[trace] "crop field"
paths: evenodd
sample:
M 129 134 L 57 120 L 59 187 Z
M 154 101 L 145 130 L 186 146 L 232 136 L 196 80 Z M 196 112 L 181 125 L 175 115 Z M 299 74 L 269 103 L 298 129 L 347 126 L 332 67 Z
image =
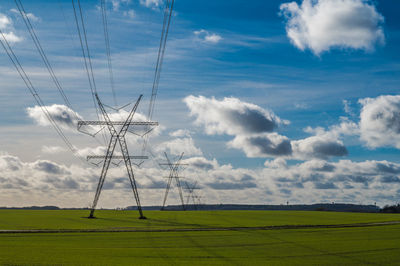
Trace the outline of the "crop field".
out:
M 395 214 L 282 211 L 197 211 L 177 212 L 146 211 L 147 220 L 139 220 L 135 211 L 109 211 L 103 210 L 96 212 L 97 219 L 87 219 L 88 211 L 53 210 L 49 211 L 29 210 L 0 210 L 0 264 L 13 265 L 173 265 L 325 265 L 353 264 L 398 265 L 400 258 L 400 215 Z

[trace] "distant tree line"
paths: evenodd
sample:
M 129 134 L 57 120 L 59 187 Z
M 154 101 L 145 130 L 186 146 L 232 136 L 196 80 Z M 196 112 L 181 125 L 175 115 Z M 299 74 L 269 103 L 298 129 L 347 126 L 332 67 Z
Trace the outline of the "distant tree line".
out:
M 400 204 L 396 204 L 398 205 L 393 205 L 389 206 L 389 205 L 384 206 L 381 210 L 382 213 L 400 213 Z

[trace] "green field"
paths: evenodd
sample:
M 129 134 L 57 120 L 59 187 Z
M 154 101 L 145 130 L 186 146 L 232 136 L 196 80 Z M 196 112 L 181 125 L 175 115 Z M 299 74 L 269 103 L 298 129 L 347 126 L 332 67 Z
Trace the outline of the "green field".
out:
M 101 229 L 105 230 L 126 229 L 140 230 L 143 232 L 92 232 L 52 233 L 0 233 L 0 264 L 17 265 L 122 265 L 158 265 L 162 264 L 173 265 L 222 265 L 279 265 L 283 264 L 324 265 L 353 264 L 398 265 L 400 260 L 400 224 L 361 227 L 357 224 L 400 221 L 400 215 L 392 214 L 341 213 L 335 212 L 265 211 L 202 211 L 172 212 L 146 211 L 147 220 L 139 220 L 135 211 L 97 211 L 97 219 L 82 218 L 88 215 L 88 211 L 54 211 L 0 210 L 0 230 L 59 229 Z M 352 227 L 294 229 L 289 225 L 357 225 Z M 290 226 L 265 230 L 257 230 L 251 227 L 280 226 Z M 151 232 L 157 229 L 169 229 L 169 232 Z M 192 231 L 203 228 L 216 230 L 214 231 Z M 174 230 L 190 229 L 187 231 L 174 231 Z

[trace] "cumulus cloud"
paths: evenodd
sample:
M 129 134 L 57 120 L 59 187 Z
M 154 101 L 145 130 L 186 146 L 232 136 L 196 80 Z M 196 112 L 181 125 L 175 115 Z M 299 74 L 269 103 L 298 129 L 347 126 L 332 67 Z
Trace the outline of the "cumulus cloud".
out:
M 39 160 L 32 164 L 32 165 L 34 169 L 42 171 L 46 173 L 52 174 L 59 175 L 63 174 L 68 173 L 63 167 L 53 162 L 45 160 Z
M 304 139 L 292 141 L 293 152 L 295 157 L 305 159 L 307 160 L 313 158 L 317 158 L 326 159 L 333 156 L 344 156 L 348 154 L 347 150 L 343 143 L 339 140 L 326 138 L 325 136 L 320 136 L 312 136 Z
M 14 30 L 12 26 L 12 20 L 7 16 L 1 13 L 0 14 L 0 30 L 2 30 L 4 36 L 8 42 L 13 43 L 19 42 L 23 40 L 22 37 L 17 36 L 14 32 Z
M 190 165 L 182 173 L 190 183 L 198 181 L 201 188 L 201 194 L 205 195 L 208 203 L 269 203 L 278 204 L 287 201 L 301 203 L 314 203 L 328 200 L 338 202 L 372 202 L 377 201 L 384 204 L 398 196 L 400 164 L 386 161 L 373 161 L 355 162 L 348 160 L 341 160 L 337 162 L 328 162 L 321 160 L 313 160 L 301 163 L 289 165 L 281 158 L 266 162 L 265 168 L 251 170 L 243 168 L 235 168 L 230 165 L 219 164 L 215 159 L 211 160 L 201 157 L 194 157 L 182 161 Z M 2 191 L 0 198 L 4 205 L 12 206 L 37 204 L 39 198 L 42 205 L 82 206 L 92 199 L 88 192 L 93 193 L 97 185 L 100 168 L 91 168 L 86 166 L 74 165 L 68 166 L 47 160 L 40 160 L 32 162 L 25 162 L 15 156 L 0 153 L 0 187 Z M 129 182 L 124 167 L 110 169 L 104 186 L 105 190 L 100 205 L 109 207 L 130 205 L 126 199 L 132 200 Z M 150 190 L 141 199 L 145 205 L 159 204 L 161 193 L 149 193 L 153 190 L 165 189 L 165 171 L 152 167 L 143 167 L 135 170 L 135 176 L 140 191 Z M 29 197 L 23 196 L 26 189 L 30 189 Z M 107 193 L 111 188 L 113 193 Z M 250 192 L 253 197 L 248 197 Z
M 400 148 L 400 96 L 398 95 L 393 96 L 389 95 L 386 95 L 375 98 L 367 98 L 359 100 L 359 102 L 362 106 L 359 123 L 360 127 L 361 140 L 365 142 L 368 147 L 373 148 L 385 146 L 390 146 Z
M 2 30 L 6 29 L 12 25 L 12 22 L 10 18 L 5 15 L 1 13 L 0 14 L 0 29 Z
M 174 155 L 180 155 L 183 151 L 185 155 L 186 156 L 195 156 L 202 155 L 202 151 L 198 148 L 196 147 L 192 138 L 190 137 L 187 137 L 183 138 L 177 138 L 164 142 L 163 142 L 154 149 L 159 153 L 166 151 L 171 154 Z
M 214 159 L 211 161 L 203 157 L 191 157 L 193 158 L 186 159 L 182 161 L 182 163 L 187 164 L 189 168 L 193 168 L 203 170 L 211 170 L 216 169 L 219 167 L 218 163 L 216 159 Z
M 79 114 L 72 110 L 68 106 L 63 105 L 54 104 L 50 106 L 45 106 L 51 116 L 56 123 L 63 128 L 76 131 L 77 127 L 77 122 L 83 118 Z M 42 126 L 50 126 L 51 124 L 46 115 L 38 105 L 33 107 L 29 107 L 26 109 L 28 116 L 34 120 L 38 124 Z
M 287 20 L 286 28 L 287 34 L 293 44 L 298 48 L 302 50 L 309 49 L 314 53 L 318 55 L 323 52 L 329 50 L 333 47 L 372 50 L 376 43 L 384 43 L 385 39 L 383 30 L 381 26 L 384 20 L 383 16 L 378 12 L 371 1 L 363 0 L 303 0 L 300 6 L 295 2 L 285 3 L 280 6 L 281 13 Z
M 221 41 L 222 39 L 223 38 L 219 35 L 214 33 L 210 33 L 209 31 L 202 29 L 198 31 L 194 31 L 195 36 L 196 36 L 202 41 L 206 43 L 215 44 Z
M 236 136 L 233 140 L 228 143 L 228 146 L 239 149 L 243 149 L 247 157 L 260 157 L 283 156 L 290 156 L 292 153 L 292 147 L 289 139 L 276 133 L 267 133 L 269 134 L 249 135 L 240 135 Z
M 332 127 L 327 131 L 321 128 L 314 129 L 308 128 L 307 131 L 314 134 L 314 136 L 298 140 L 292 140 L 275 132 L 281 124 L 289 124 L 289 122 L 281 119 L 271 111 L 262 108 L 254 104 L 243 102 L 235 98 L 226 98 L 219 100 L 212 98 L 190 96 L 184 99 L 185 103 L 189 107 L 191 116 L 196 116 L 195 124 L 204 126 L 206 134 L 225 134 L 234 136 L 234 139 L 227 143 L 228 147 L 244 150 L 247 157 L 274 157 L 283 156 L 287 158 L 306 160 L 313 158 L 317 158 L 326 159 L 333 156 L 344 156 L 348 153 L 346 148 L 339 138 L 342 135 L 354 134 L 358 127 L 354 122 L 343 119 L 341 123 Z
M 312 160 L 302 163 L 290 166 L 284 165 L 276 165 L 271 166 L 271 162 L 266 163 L 265 174 L 273 178 L 276 188 L 289 190 L 292 197 L 300 190 L 313 190 L 313 193 L 323 190 L 336 191 L 330 197 L 335 200 L 340 197 L 351 201 L 355 200 L 352 193 L 359 192 L 375 194 L 375 198 L 385 188 L 387 195 L 392 194 L 393 198 L 396 187 L 390 187 L 390 184 L 398 184 L 399 180 L 398 173 L 393 173 L 398 171 L 400 165 L 385 161 L 373 161 L 355 162 L 348 160 L 341 160 L 337 162 L 328 162 L 321 160 Z M 387 168 L 381 166 L 384 164 Z M 324 197 L 329 196 L 326 193 Z
M 0 168 L 2 172 L 9 171 L 16 171 L 21 169 L 22 168 L 22 164 L 19 158 L 18 157 L 6 154 L 0 156 Z
M 89 155 L 102 155 L 106 154 L 107 148 L 106 146 L 98 146 L 96 147 L 87 147 L 78 149 L 76 153 L 77 153 L 78 157 L 79 156 L 85 157 Z M 118 155 L 120 155 L 116 152 L 113 154 Z
M 232 175 L 225 173 L 224 174 L 217 172 L 213 173 L 213 174 L 215 178 L 215 181 L 206 183 L 206 185 L 216 190 L 240 190 L 252 188 L 257 188 L 257 186 L 256 179 L 252 176 L 246 173 L 241 173 L 237 176 L 234 172 L 233 175 Z
M 268 132 L 271 132 L 281 124 L 287 124 L 287 121 L 282 120 L 271 111 L 262 108 L 254 104 L 243 102 L 236 98 L 225 98 L 222 100 L 218 100 L 214 98 L 207 98 L 203 96 L 191 96 L 185 97 L 184 101 L 189 109 L 192 116 L 196 116 L 196 124 L 204 126 L 206 133 L 210 135 L 215 134 L 242 135 L 255 133 L 256 134 Z

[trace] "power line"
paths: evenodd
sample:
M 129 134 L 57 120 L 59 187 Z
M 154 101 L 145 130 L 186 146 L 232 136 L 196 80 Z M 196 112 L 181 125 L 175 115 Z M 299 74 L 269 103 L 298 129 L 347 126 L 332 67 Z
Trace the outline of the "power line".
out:
M 166 45 L 172 14 L 174 4 L 174 0 L 166 2 L 166 6 L 164 12 L 163 26 L 160 41 L 157 60 L 154 77 L 151 96 L 148 113 L 148 119 L 151 120 L 153 115 L 155 102 L 158 91 L 158 88 L 162 66 Z
M 17 57 L 4 34 L 0 28 L 0 34 L 3 40 L 0 39 L 0 42 L 5 51 L 28 89 L 43 112 L 58 134 L 64 142 L 68 148 L 72 151 L 73 155 L 80 159 L 80 160 L 85 161 L 77 155 L 78 151 L 77 150 L 68 139 L 50 113 L 38 93 L 31 81 L 29 77 L 26 73 Z
M 80 0 L 78 0 L 78 4 L 81 24 L 85 42 L 85 47 L 82 39 L 82 35 L 79 23 L 78 15 L 77 14 L 75 5 L 74 0 L 71 0 L 73 8 L 74 16 L 77 30 L 79 37 L 81 48 L 83 58 L 89 84 L 92 96 L 92 98 L 98 120 L 100 120 L 100 117 L 95 95 L 97 93 L 97 89 L 95 81 L 93 69 L 91 59 L 89 48 L 87 40 L 87 36 L 83 17 L 82 10 L 80 3 Z M 106 135 L 103 133 L 104 144 L 107 145 Z
M 172 14 L 173 9 L 174 5 L 174 0 L 171 1 L 167 0 L 165 5 L 163 23 L 159 46 L 157 59 L 154 76 L 151 95 L 147 117 L 149 121 L 151 120 L 154 112 L 155 102 L 157 96 L 160 77 L 166 45 Z M 142 149 L 142 153 L 145 152 L 149 136 L 148 134 L 144 139 Z
M 107 57 L 107 61 L 109 72 L 110 84 L 111 86 L 114 103 L 115 106 L 117 106 L 116 93 L 115 91 L 114 78 L 112 66 L 111 54 L 110 49 L 110 44 L 108 27 L 107 16 L 106 5 L 105 0 L 101 0 L 102 19 L 105 41 L 106 51 Z
M 53 81 L 61 95 L 66 105 L 71 109 L 73 109 L 70 102 L 63 89 L 47 57 L 45 52 L 42 47 L 33 27 L 21 1 L 22 0 L 14 0 L 15 3 L 19 11 L 20 15 L 21 15 L 28 30 L 37 49 L 50 75 Z

